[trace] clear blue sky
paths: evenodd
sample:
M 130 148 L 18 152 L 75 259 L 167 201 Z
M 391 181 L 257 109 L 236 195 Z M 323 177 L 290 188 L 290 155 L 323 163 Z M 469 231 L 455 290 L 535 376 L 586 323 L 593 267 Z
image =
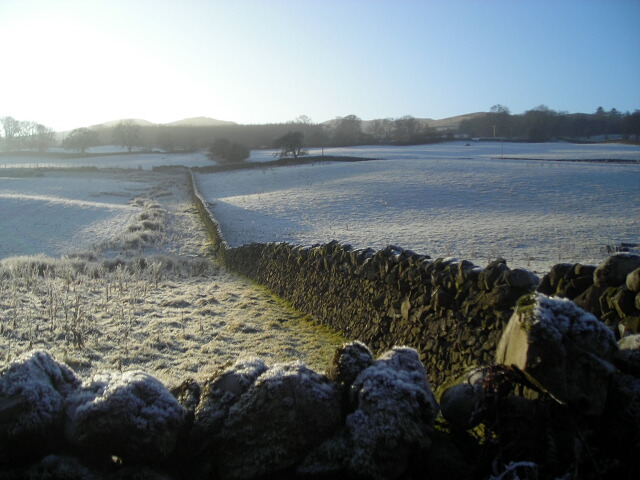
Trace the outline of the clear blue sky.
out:
M 60 131 L 121 118 L 140 118 L 160 123 L 199 115 L 243 123 L 285 122 L 306 114 L 316 123 L 352 113 L 366 119 L 404 116 L 439 118 L 486 110 L 498 102 L 517 114 L 543 104 L 555 110 L 592 113 L 599 106 L 624 112 L 640 108 L 640 0 L 189 0 L 1 0 L 0 5 L 0 43 L 3 52 L 0 79 L 0 115 L 37 121 Z

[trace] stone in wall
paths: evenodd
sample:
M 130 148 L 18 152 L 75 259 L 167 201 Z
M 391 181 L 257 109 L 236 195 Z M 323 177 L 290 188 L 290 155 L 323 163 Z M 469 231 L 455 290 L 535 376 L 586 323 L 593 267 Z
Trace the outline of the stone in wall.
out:
M 556 264 L 543 279 L 538 291 L 547 295 L 558 296 L 571 299 L 576 305 L 598 317 L 614 330 L 618 337 L 640 333 L 640 300 L 637 289 L 640 288 L 640 255 L 629 253 L 618 253 L 608 258 L 597 266 L 591 266 L 579 264 Z
M 600 415 L 607 401 L 607 387 L 614 372 L 613 359 L 618 349 L 613 333 L 597 318 L 581 309 L 568 299 L 553 299 L 541 294 L 533 294 L 521 299 L 500 340 L 496 353 L 496 363 L 516 367 L 530 377 L 542 388 L 560 402 L 579 407 L 585 414 Z
M 21 356 L 7 367 L 0 371 L 0 463 L 10 463 L 36 457 L 48 448 L 63 442 L 62 427 L 64 419 L 64 405 L 67 398 L 80 385 L 80 381 L 69 367 L 56 361 L 47 351 L 33 351 Z
M 185 412 L 183 408 L 160 381 L 141 371 L 130 371 L 122 373 L 111 372 L 95 375 L 69 395 L 65 403 L 65 435 L 72 444 L 86 451 L 99 454 L 114 455 L 127 461 L 144 462 L 158 462 L 168 458 L 174 452 L 185 416 Z
M 211 451 L 216 478 L 227 479 L 246 479 L 255 478 L 296 464 L 313 448 L 335 432 L 340 427 L 342 420 L 340 395 L 335 385 L 300 362 L 289 364 L 277 364 L 261 373 L 229 408 L 224 421 L 213 437 Z
M 361 371 L 351 386 L 350 394 L 356 409 L 346 417 L 345 427 L 308 456 L 298 469 L 298 473 L 313 478 L 331 478 L 343 476 L 384 480 L 397 478 L 408 469 L 417 451 L 426 451 L 430 447 L 434 430 L 433 426 L 438 407 L 428 381 L 426 372 L 415 350 L 404 347 L 397 347 L 385 353 L 370 366 Z M 347 346 L 344 351 L 353 351 Z

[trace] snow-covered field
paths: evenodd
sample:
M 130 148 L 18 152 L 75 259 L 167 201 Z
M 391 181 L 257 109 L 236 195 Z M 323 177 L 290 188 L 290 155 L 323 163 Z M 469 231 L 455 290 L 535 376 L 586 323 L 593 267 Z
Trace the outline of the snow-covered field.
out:
M 93 156 L 81 158 L 63 158 L 44 154 L 40 155 L 35 153 L 31 155 L 0 155 L 0 176 L 3 168 L 72 168 L 89 167 L 123 169 L 137 169 L 150 170 L 154 167 L 165 166 L 183 166 L 187 167 L 204 166 L 209 166 L 214 163 L 208 159 L 204 151 L 184 154 L 178 153 L 135 153 L 128 154 L 119 147 L 111 146 L 97 147 L 88 150 Z
M 516 144 L 452 142 L 448 144 L 396 148 L 384 147 L 359 147 L 325 150 L 325 155 L 339 154 L 385 159 L 359 163 L 328 163 L 280 168 L 270 168 L 197 175 L 198 186 L 207 199 L 228 243 L 235 245 L 252 242 L 284 241 L 311 244 L 335 239 L 354 246 L 379 248 L 392 244 L 434 256 L 456 256 L 483 265 L 495 257 L 503 256 L 511 266 L 523 266 L 542 273 L 558 262 L 598 263 L 607 256 L 606 247 L 627 243 L 640 243 L 640 165 L 627 165 L 533 160 L 619 159 L 640 160 L 640 148 L 636 146 L 612 145 Z M 501 159 L 501 150 L 504 157 L 517 157 L 522 160 Z
M 136 196 L 147 192 L 149 185 L 122 174 L 108 177 L 78 173 L 74 174 L 56 173 L 38 176 L 7 175 L 7 171 L 0 170 L 0 258 L 11 256 L 41 253 L 55 255 L 88 249 L 95 244 L 109 241 L 114 234 L 121 234 L 136 209 L 128 203 Z
M 308 150 L 310 155 L 336 155 L 395 160 L 428 159 L 438 160 L 451 159 L 480 159 L 484 160 L 501 157 L 555 160 L 599 160 L 603 159 L 618 160 L 631 160 L 640 161 L 640 147 L 635 145 L 611 144 L 576 144 L 559 142 L 547 143 L 529 143 L 453 141 L 444 143 L 400 147 L 388 146 L 368 146 L 337 148 L 326 148 L 322 149 L 314 148 Z M 257 162 L 273 160 L 275 150 L 257 150 L 252 152 L 249 160 Z

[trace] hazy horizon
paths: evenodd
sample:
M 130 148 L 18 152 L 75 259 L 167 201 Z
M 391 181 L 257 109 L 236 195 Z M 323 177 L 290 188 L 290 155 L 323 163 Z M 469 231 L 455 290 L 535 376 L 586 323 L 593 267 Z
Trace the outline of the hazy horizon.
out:
M 640 63 L 635 52 L 640 44 L 640 2 L 631 0 L 595 1 L 508 1 L 326 0 L 322 1 L 280 0 L 187 0 L 182 2 L 133 0 L 87 1 L 72 0 L 26 0 L 0 3 L 0 40 L 6 47 L 3 57 L 6 73 L 0 79 L 0 115 L 39 122 L 59 132 L 129 117 L 161 124 L 201 116 L 243 124 L 283 123 L 305 114 L 316 123 L 351 114 L 367 119 L 408 116 L 437 119 L 489 110 L 493 104 L 503 104 L 516 114 L 543 105 L 558 111 L 593 113 L 599 107 L 625 112 L 640 108 Z

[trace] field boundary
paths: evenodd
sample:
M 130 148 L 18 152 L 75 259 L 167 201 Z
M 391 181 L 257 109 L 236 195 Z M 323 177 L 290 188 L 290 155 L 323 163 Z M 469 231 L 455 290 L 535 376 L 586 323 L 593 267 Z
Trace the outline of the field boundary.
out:
M 436 259 L 391 245 L 382 250 L 356 249 L 336 241 L 309 246 L 279 242 L 246 244 L 238 247 L 229 247 L 218 223 L 209 209 L 207 201 L 198 189 L 195 174 L 191 171 L 191 192 L 194 203 L 210 237 L 212 254 L 226 268 L 265 286 L 299 310 L 314 317 L 316 321 L 342 333 L 347 339 L 363 341 L 376 352 L 382 352 L 400 344 L 417 349 L 435 387 L 441 386 L 447 381 L 477 366 L 492 363 L 499 338 L 520 297 L 535 290 L 539 283 L 538 277 L 523 269 L 510 269 L 501 258 L 483 269 L 468 261 L 449 258 Z

